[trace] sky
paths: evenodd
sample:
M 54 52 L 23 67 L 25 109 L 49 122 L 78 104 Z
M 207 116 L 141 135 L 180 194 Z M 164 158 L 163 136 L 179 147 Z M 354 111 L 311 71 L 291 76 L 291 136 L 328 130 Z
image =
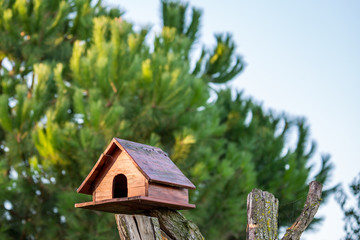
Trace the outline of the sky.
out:
M 305 117 L 310 126 L 311 138 L 317 142 L 318 150 L 313 159 L 313 163 L 320 163 L 320 154 L 330 154 L 334 167 L 331 184 L 343 183 L 346 187 L 360 171 L 359 151 L 360 121 L 360 65 L 360 1 L 309 0 L 299 1 L 287 1 L 283 0 L 273 1 L 260 0 L 256 1 L 232 1 L 228 0 L 216 1 L 192 0 L 189 4 L 203 10 L 200 42 L 210 46 L 215 45 L 214 33 L 231 32 L 237 45 L 237 52 L 242 55 L 246 63 L 246 69 L 229 84 L 235 89 L 244 90 L 245 95 L 262 104 L 267 109 L 272 109 L 279 113 L 284 112 L 292 116 Z M 107 0 L 109 4 L 118 6 L 126 11 L 124 18 L 142 26 L 151 23 L 155 32 L 160 30 L 160 0 L 143 0 L 123 1 Z M 339 239 L 344 236 L 341 209 L 331 198 L 327 203 L 322 205 L 317 215 L 326 217 L 322 225 L 318 227 L 316 232 L 310 232 L 303 235 L 302 239 L 316 239 L 320 240 Z

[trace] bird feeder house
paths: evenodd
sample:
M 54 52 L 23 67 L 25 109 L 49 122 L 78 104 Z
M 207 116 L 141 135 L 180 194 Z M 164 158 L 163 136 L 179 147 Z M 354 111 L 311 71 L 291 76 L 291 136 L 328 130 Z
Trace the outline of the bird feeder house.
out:
M 75 207 L 107 212 L 131 214 L 144 212 L 148 210 L 159 208 L 167 208 L 179 210 L 195 208 L 195 205 L 188 203 L 188 189 L 195 189 L 195 186 L 183 174 L 170 159 L 166 153 L 159 148 L 116 138 L 113 138 L 111 142 L 106 149 L 81 185 L 77 190 L 78 193 L 92 195 L 92 202 L 76 203 Z

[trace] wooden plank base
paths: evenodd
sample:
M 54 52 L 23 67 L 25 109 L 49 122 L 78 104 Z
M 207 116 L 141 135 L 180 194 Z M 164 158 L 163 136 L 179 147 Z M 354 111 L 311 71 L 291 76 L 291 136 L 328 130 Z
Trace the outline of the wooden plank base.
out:
M 123 214 L 138 214 L 145 213 L 149 210 L 164 208 L 172 209 L 177 210 L 183 210 L 196 208 L 194 204 L 180 203 L 169 201 L 164 200 L 151 197 L 141 196 L 135 196 L 137 197 L 119 198 L 99 201 L 93 202 L 87 202 L 74 204 L 76 208 L 83 208 L 98 211 Z

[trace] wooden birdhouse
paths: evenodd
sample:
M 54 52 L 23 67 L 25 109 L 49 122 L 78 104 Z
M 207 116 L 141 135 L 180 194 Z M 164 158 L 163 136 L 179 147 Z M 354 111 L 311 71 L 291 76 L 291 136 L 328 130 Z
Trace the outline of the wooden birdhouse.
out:
M 106 149 L 81 185 L 77 190 L 78 193 L 92 195 L 92 202 L 77 203 L 74 207 L 116 213 L 140 213 L 154 208 L 188 209 L 195 208 L 195 205 L 188 203 L 188 189 L 195 189 L 195 186 L 183 174 L 170 159 L 166 153 L 159 148 L 116 138 L 113 138 L 111 142 Z

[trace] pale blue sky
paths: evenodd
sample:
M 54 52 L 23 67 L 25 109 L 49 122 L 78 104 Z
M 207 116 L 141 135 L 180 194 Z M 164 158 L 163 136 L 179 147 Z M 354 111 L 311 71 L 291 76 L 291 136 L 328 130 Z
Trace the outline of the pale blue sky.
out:
M 359 150 L 360 146 L 360 109 L 358 105 L 360 101 L 360 1 L 335 1 L 331 0 L 303 1 L 232 1 L 228 0 L 216 1 L 192 0 L 191 5 L 203 9 L 203 15 L 201 33 L 201 41 L 209 45 L 214 44 L 213 33 L 231 32 L 238 47 L 238 51 L 244 58 L 247 64 L 246 70 L 230 84 L 235 88 L 245 90 L 245 94 L 254 98 L 266 107 L 280 112 L 284 111 L 292 115 L 306 117 L 311 127 L 311 137 L 318 142 L 318 150 L 313 162 L 319 162 L 321 153 L 329 153 L 336 167 L 333 176 L 333 183 L 344 182 L 347 186 L 360 170 Z M 155 31 L 159 30 L 160 0 L 139 1 L 114 1 L 108 1 L 121 7 L 127 11 L 124 18 L 138 24 L 152 23 Z M 306 234 L 302 239 L 316 239 L 320 240 L 337 239 L 343 236 L 342 212 L 332 199 L 327 205 L 323 206 L 318 214 L 328 217 L 318 231 Z

